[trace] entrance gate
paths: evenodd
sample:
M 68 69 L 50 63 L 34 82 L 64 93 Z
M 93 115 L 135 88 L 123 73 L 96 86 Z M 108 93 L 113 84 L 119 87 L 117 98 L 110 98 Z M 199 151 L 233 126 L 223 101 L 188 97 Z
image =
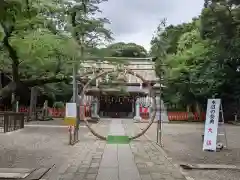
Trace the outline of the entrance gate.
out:
M 137 139 L 138 138 L 145 134 L 145 133 L 150 127 L 153 123 L 156 115 L 156 101 L 155 92 L 152 87 L 149 81 L 145 80 L 141 75 L 137 74 L 131 70 L 127 69 L 116 69 L 118 70 L 112 69 L 114 70 L 105 71 L 98 74 L 90 80 L 87 82 L 82 91 L 80 97 L 84 97 L 85 93 L 86 93 L 87 89 L 93 81 L 95 81 L 99 78 L 105 76 L 105 75 L 113 73 L 117 71 L 120 73 L 130 74 L 131 75 L 135 76 L 140 79 L 143 83 L 147 84 L 148 92 L 150 97 L 152 97 L 152 108 L 153 106 L 152 114 L 150 118 L 150 120 L 147 126 L 139 133 L 130 137 L 129 136 L 129 140 Z M 93 135 L 103 140 L 107 140 L 107 137 L 100 134 L 95 131 L 89 124 L 86 118 L 84 121 L 88 129 L 90 130 Z
M 104 97 L 100 98 L 100 117 L 119 118 L 133 118 L 133 112 L 132 114 L 133 108 L 133 104 L 132 106 L 133 100 L 131 97 L 122 98 L 121 96 L 110 96 L 107 98 L 103 96 Z

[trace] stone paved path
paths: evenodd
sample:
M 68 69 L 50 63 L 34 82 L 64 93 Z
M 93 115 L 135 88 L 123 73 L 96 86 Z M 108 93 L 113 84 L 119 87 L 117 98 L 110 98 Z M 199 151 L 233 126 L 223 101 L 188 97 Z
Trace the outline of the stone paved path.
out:
M 186 180 L 186 178 L 182 175 L 177 167 L 169 161 L 162 150 L 156 145 L 153 142 L 148 140 L 144 135 L 137 140 L 131 142 L 130 145 L 131 149 L 133 153 L 136 165 L 140 174 L 141 180 Z M 141 129 L 133 123 L 132 122 L 127 120 L 123 120 L 124 122 L 124 126 L 125 130 L 129 136 L 131 136 L 141 131 Z
M 134 161 L 134 157 L 130 148 L 129 144 L 107 144 L 105 148 L 97 178 L 97 180 L 141 180 L 137 167 Z M 118 119 L 119 120 L 112 120 L 112 122 L 110 126 L 110 130 L 109 134 L 112 135 L 125 135 L 125 131 L 122 125 L 122 121 Z
M 80 128 L 79 135 L 80 142 L 74 146 L 67 145 L 68 140 L 66 136 L 67 128 L 52 125 L 51 127 L 33 125 L 27 127 L 21 131 L 6 135 L 0 135 L 1 144 L 0 147 L 0 167 L 7 167 L 30 168 L 55 164 L 54 168 L 42 179 L 49 180 L 183 180 L 185 179 L 174 165 L 167 160 L 162 152 L 143 136 L 140 139 L 133 141 L 129 144 L 106 144 L 106 142 L 98 140 L 89 132 L 87 128 L 83 126 Z M 124 132 L 129 135 L 133 134 L 140 130 L 131 120 L 121 120 L 113 119 L 114 123 L 110 127 L 119 134 Z M 104 136 L 109 133 L 110 121 L 102 121 L 98 124 L 94 124 L 91 126 Z

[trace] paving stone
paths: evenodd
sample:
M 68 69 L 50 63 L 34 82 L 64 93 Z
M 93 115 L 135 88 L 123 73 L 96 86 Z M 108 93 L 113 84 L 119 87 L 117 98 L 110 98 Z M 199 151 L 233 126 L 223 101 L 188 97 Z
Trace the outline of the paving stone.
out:
M 73 180 L 80 180 L 84 178 L 85 177 L 85 173 L 75 173 L 74 178 L 73 176 Z
M 146 162 L 146 164 L 148 167 L 152 167 L 156 165 L 155 164 L 154 162 Z
M 144 175 L 140 175 L 141 179 L 142 180 L 152 180 L 152 178 L 150 174 L 146 174 Z
M 115 169 L 118 165 L 117 152 L 117 145 L 113 144 L 107 144 L 105 148 L 101 163 L 100 164 L 101 167 L 110 167 L 114 168 L 115 166 Z
M 88 165 L 91 164 L 91 160 L 86 160 L 82 161 L 83 166 L 84 165 Z
M 78 166 L 71 166 L 69 167 L 68 167 L 65 173 L 73 173 L 77 171 L 78 170 Z
M 64 173 L 66 174 L 62 174 L 61 177 L 62 179 L 67 180 L 72 180 L 74 178 L 74 174 L 72 173 Z
M 152 180 L 153 179 L 160 179 L 161 178 L 161 174 L 159 173 L 151 173 Z
M 91 180 L 95 180 L 97 176 L 97 172 L 96 174 L 87 174 L 85 178 Z
M 121 168 L 120 166 L 119 171 L 119 180 L 141 180 L 139 173 L 137 169 L 138 168 L 133 167 L 129 167 L 123 168 L 123 167 Z
M 92 167 L 99 167 L 100 166 L 100 162 L 96 162 L 98 163 L 93 163 L 89 166 Z
M 85 167 L 81 167 L 77 169 L 77 172 L 82 173 L 86 173 L 87 172 L 89 168 Z
M 177 179 L 178 177 L 179 179 L 183 178 L 183 175 L 179 172 L 178 172 L 175 171 L 171 173 L 172 176 Z
M 94 159 L 101 160 L 102 158 L 102 154 L 100 155 L 93 155 L 93 161 Z
M 93 158 L 91 162 L 92 163 L 100 163 L 100 162 L 102 158 Z
M 118 168 L 100 168 L 98 172 L 98 174 L 96 180 L 119 180 L 118 175 Z
M 87 168 L 90 167 L 90 164 L 81 164 L 82 169 L 83 168 Z
M 153 167 L 149 168 L 148 169 L 150 173 L 155 173 L 162 172 L 160 169 Z M 171 173 L 170 172 L 170 174 L 171 174 Z
M 139 173 L 142 174 L 149 174 L 149 169 L 147 168 L 138 168 Z
M 90 167 L 87 172 L 89 174 L 97 174 L 99 169 L 97 166 L 97 168 L 95 167 Z
M 138 168 L 144 168 L 148 166 L 144 163 L 136 163 L 136 164 Z

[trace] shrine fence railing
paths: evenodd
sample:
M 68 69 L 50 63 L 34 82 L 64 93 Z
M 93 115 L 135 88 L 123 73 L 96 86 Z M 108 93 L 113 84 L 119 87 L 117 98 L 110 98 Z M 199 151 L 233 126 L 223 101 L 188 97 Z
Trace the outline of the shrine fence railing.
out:
M 24 113 L 17 112 L 19 113 L 13 112 L 7 112 L 9 111 L 2 112 L 1 110 L 0 115 L 0 132 L 2 132 L 4 133 L 13 131 L 24 128 Z
M 169 121 L 204 121 L 205 119 L 205 113 L 200 114 L 196 112 L 191 113 L 189 112 L 171 112 L 171 111 L 167 113 Z M 50 116 L 54 118 L 63 118 L 65 115 L 65 108 L 48 108 L 49 117 Z M 147 109 L 141 108 L 140 109 L 140 114 L 143 119 L 145 119 L 149 118 L 149 112 Z M 90 117 L 91 115 L 91 107 L 86 105 L 87 106 L 84 106 L 85 117 Z M 19 110 L 19 112 L 23 113 L 26 115 L 29 111 L 29 107 L 20 107 Z M 0 109 L 0 111 L 4 111 L 4 109 Z M 7 110 L 6 108 L 5 111 Z

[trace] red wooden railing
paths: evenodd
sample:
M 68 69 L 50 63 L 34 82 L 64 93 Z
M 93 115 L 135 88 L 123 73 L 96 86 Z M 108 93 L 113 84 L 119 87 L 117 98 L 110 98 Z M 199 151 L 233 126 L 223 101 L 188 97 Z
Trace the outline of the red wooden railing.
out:
M 149 118 L 149 109 L 145 107 L 141 107 L 140 105 L 140 114 L 141 118 L 145 120 Z
M 51 116 L 57 118 L 65 117 L 65 108 L 48 108 L 49 116 Z M 91 115 L 91 113 L 90 106 L 84 106 L 85 116 L 86 117 L 90 117 Z M 19 107 L 19 112 L 21 112 L 28 113 L 29 111 L 29 107 Z M 2 107 L 1 109 L 0 107 L 0 111 L 10 111 L 10 109 L 8 108 Z
M 206 113 L 204 111 L 203 113 L 199 115 L 199 113 L 195 112 L 194 114 L 193 112 L 195 122 L 196 121 L 200 121 L 200 117 L 201 117 L 201 120 L 204 121 L 205 121 L 206 117 Z
M 189 120 L 200 121 L 200 115 L 197 113 L 196 112 L 191 115 L 190 114 L 192 113 L 184 112 L 168 112 L 168 117 L 170 121 L 187 121 Z M 61 118 L 65 116 L 65 108 L 48 108 L 49 114 L 51 116 L 57 118 Z M 140 107 L 140 116 L 144 119 L 148 119 L 149 117 L 149 112 L 148 108 L 146 108 Z M 85 117 L 91 117 L 91 107 L 85 105 L 84 108 L 85 113 Z M 20 107 L 19 110 L 19 112 L 29 113 L 29 107 Z M 0 111 L 8 111 L 9 109 L 4 107 L 0 107 Z M 202 113 L 201 115 L 201 119 L 204 120 L 205 120 L 205 113 Z
M 177 121 L 182 120 L 180 121 L 184 120 L 188 120 L 189 119 L 188 114 L 188 112 L 168 112 L 168 116 L 169 120 L 173 121 Z

